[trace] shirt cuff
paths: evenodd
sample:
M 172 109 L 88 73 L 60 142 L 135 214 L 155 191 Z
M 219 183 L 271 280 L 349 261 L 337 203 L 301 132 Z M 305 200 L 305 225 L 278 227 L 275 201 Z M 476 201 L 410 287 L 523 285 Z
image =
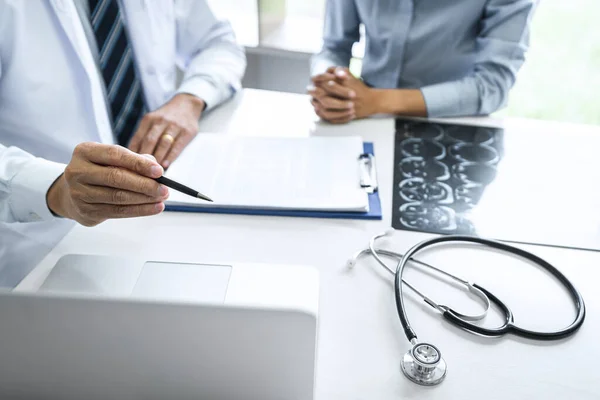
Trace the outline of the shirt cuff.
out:
M 327 70 L 328 68 L 332 66 L 336 66 L 335 61 L 326 58 L 316 57 L 312 60 L 311 71 L 311 77 L 318 75 L 324 74 Z
M 310 69 L 311 77 L 325 73 L 329 67 L 335 66 L 336 67 L 349 67 L 349 61 L 328 51 L 323 51 L 319 53 L 312 57 Z
M 63 164 L 53 162 L 39 158 L 31 158 L 11 181 L 11 194 L 9 202 L 11 209 L 16 220 L 20 222 L 33 222 L 51 220 L 57 218 L 52 213 L 48 207 L 46 198 L 48 190 L 64 171 L 66 166 Z
M 426 86 L 421 89 L 426 104 L 428 117 L 432 118 L 476 115 L 478 110 L 479 98 L 477 88 L 473 85 L 460 81 L 454 81 L 435 84 Z
M 184 93 L 193 95 L 203 100 L 206 105 L 205 112 L 219 105 L 224 99 L 222 99 L 218 88 L 212 83 L 207 80 L 200 77 L 192 77 L 185 80 L 181 85 L 176 92 L 179 94 Z

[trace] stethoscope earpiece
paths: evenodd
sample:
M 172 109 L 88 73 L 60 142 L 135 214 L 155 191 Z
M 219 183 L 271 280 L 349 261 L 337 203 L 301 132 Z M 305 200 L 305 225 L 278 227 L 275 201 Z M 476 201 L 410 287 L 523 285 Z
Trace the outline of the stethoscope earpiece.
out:
M 402 370 L 405 376 L 414 382 L 421 385 L 432 386 L 441 383 L 445 377 L 447 372 L 447 365 L 440 352 L 435 346 L 427 343 L 417 343 L 405 354 L 401 363 Z

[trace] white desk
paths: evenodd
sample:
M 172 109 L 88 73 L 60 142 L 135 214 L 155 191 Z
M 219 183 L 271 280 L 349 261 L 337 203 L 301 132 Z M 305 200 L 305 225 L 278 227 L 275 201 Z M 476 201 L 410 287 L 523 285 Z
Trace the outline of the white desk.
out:
M 201 131 L 222 131 L 235 134 L 300 135 L 345 135 L 358 134 L 375 143 L 384 215 L 383 221 L 364 221 L 173 213 L 143 219 L 110 221 L 94 228 L 75 227 L 23 282 L 18 290 L 37 287 L 61 255 L 68 253 L 114 254 L 142 254 L 149 258 L 212 262 L 247 261 L 252 262 L 310 264 L 320 268 L 322 288 L 317 387 L 317 400 L 478 399 L 600 399 L 599 339 L 600 325 L 600 253 L 531 246 L 524 246 L 558 266 L 582 292 L 587 306 L 587 318 L 581 330 L 572 339 L 551 343 L 526 341 L 512 337 L 493 340 L 466 334 L 442 321 L 438 315 L 416 302 L 408 300 L 407 313 L 421 340 L 430 341 L 440 348 L 448 364 L 448 376 L 441 386 L 427 389 L 411 383 L 400 372 L 399 361 L 409 346 L 398 322 L 389 277 L 371 259 L 365 260 L 352 272 L 347 271 L 345 264 L 350 255 L 365 246 L 371 236 L 390 227 L 390 213 L 394 131 L 391 117 L 354 122 L 346 126 L 332 126 L 316 123 L 306 96 L 247 90 L 230 103 L 215 111 L 202 122 Z M 458 249 L 450 251 L 434 250 L 420 257 L 464 276 L 488 288 L 512 306 L 517 321 L 531 328 L 558 328 L 570 322 L 574 313 L 567 297 L 552 280 L 534 268 L 527 268 L 508 257 Z M 410 269 L 406 276 L 433 298 L 466 311 L 475 311 L 473 304 L 464 301 L 457 291 Z M 390 244 L 397 250 L 405 250 L 427 235 L 398 231 Z M 496 121 L 489 119 L 474 119 L 469 121 L 525 127 L 541 123 L 548 129 L 563 129 L 567 126 L 520 120 Z M 569 129 L 599 129 L 592 127 L 569 125 Z

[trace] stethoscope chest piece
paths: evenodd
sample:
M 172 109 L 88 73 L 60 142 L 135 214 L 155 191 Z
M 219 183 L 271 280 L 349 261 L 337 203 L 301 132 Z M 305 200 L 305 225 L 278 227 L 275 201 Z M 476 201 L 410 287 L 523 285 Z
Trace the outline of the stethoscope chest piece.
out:
M 401 363 L 402 370 L 406 377 L 417 384 L 429 386 L 438 384 L 442 382 L 446 375 L 447 369 L 446 363 L 442 357 L 440 351 L 433 345 L 426 343 L 417 343 L 405 354 Z

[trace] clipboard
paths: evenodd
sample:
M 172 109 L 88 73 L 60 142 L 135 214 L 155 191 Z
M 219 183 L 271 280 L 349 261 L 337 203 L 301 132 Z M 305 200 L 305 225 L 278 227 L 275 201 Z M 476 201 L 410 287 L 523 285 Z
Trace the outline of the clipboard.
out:
M 165 211 L 180 212 L 222 214 L 254 215 L 261 216 L 303 217 L 310 218 L 347 219 L 382 220 L 382 209 L 379 194 L 376 167 L 376 162 L 373 143 L 369 142 L 363 142 L 363 149 L 364 153 L 359 156 L 357 160 L 360 172 L 360 186 L 368 193 L 369 207 L 369 212 L 354 212 L 324 211 L 280 209 L 238 208 L 233 208 L 220 206 L 210 207 L 197 207 L 184 205 L 166 204 Z

